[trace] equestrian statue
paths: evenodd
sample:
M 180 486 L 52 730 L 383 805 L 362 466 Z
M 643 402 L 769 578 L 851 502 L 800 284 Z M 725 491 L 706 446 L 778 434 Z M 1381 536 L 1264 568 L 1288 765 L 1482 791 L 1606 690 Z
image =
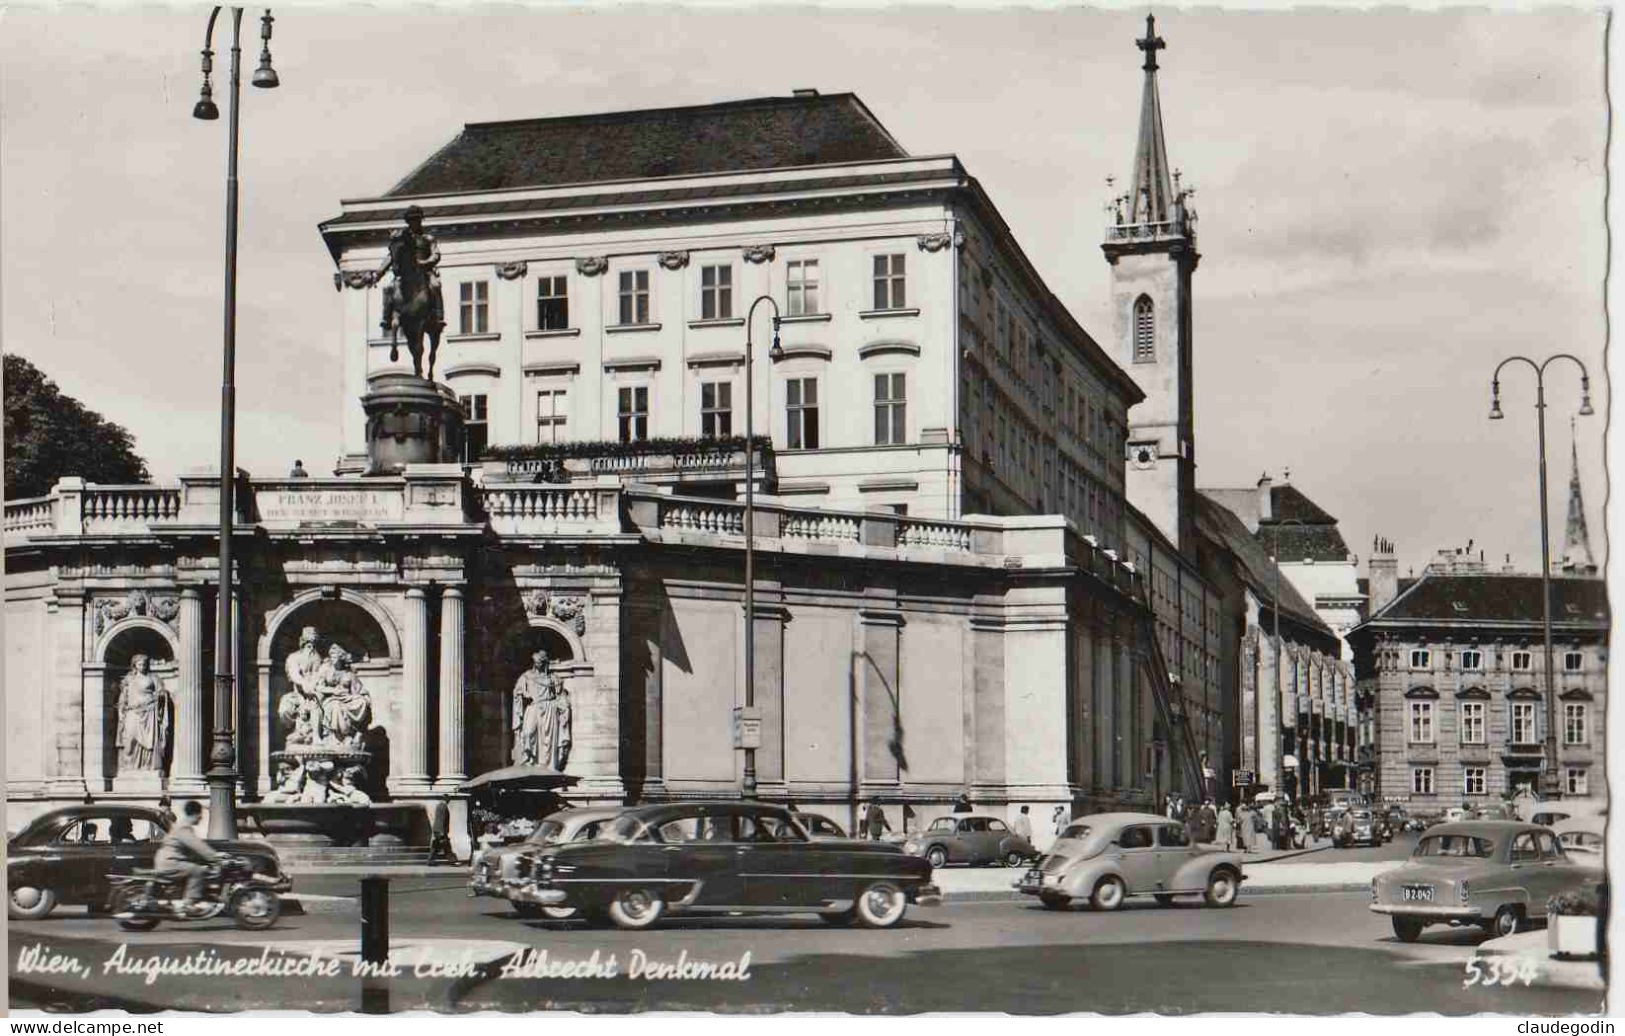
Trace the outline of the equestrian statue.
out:
M 398 335 L 404 332 L 415 375 L 425 377 L 422 360 L 424 336 L 428 336 L 429 346 L 427 378 L 432 381 L 436 354 L 444 325 L 444 305 L 438 264 L 441 258 L 436 239 L 423 230 L 423 210 L 414 204 L 405 211 L 406 226 L 393 231 L 388 246 L 388 257 L 377 276 L 393 271 L 395 280 L 384 289 L 384 306 L 381 327 L 391 340 L 390 361 L 398 360 Z

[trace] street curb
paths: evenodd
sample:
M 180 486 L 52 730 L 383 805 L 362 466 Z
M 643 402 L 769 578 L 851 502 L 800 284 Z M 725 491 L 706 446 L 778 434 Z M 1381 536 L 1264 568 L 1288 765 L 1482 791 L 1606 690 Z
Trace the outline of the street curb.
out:
M 1244 883 L 1240 893 L 1243 897 L 1265 895 L 1324 893 L 1369 892 L 1370 882 L 1345 882 L 1329 884 L 1249 887 Z M 1008 892 L 988 890 L 970 890 L 955 892 L 943 892 L 942 902 L 990 902 L 1032 900 L 1036 902 L 1037 897 L 1028 895 L 1012 889 Z

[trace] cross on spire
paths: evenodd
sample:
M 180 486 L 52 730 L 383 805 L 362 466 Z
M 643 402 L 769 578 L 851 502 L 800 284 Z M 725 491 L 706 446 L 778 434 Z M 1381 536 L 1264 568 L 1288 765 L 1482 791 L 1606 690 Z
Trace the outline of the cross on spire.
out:
M 1153 15 L 1147 14 L 1147 20 L 1146 37 L 1136 41 L 1137 47 L 1146 53 L 1145 63 L 1143 67 L 1146 72 L 1155 72 L 1158 67 L 1156 56 L 1156 51 L 1167 48 L 1164 40 L 1156 35 Z

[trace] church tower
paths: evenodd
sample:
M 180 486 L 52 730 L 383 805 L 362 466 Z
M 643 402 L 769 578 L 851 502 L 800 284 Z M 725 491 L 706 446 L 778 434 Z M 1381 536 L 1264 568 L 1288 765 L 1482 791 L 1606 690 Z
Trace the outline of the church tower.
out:
M 1571 456 L 1572 466 L 1564 545 L 1560 569 L 1565 576 L 1595 577 L 1599 571 L 1591 549 L 1584 511 L 1577 455 L 1577 443 L 1571 440 Z M 1574 432 L 1571 422 L 1571 438 Z
M 1182 552 L 1194 550 L 1195 459 L 1193 426 L 1191 281 L 1199 259 L 1189 190 L 1180 188 L 1178 172 L 1170 174 L 1158 89 L 1158 52 L 1167 45 L 1155 32 L 1154 17 L 1148 15 L 1146 35 L 1136 43 L 1144 55 L 1144 80 L 1137 145 L 1130 191 L 1113 199 L 1103 252 L 1111 266 L 1115 358 L 1147 396 L 1129 414 L 1126 481 L 1127 496 Z

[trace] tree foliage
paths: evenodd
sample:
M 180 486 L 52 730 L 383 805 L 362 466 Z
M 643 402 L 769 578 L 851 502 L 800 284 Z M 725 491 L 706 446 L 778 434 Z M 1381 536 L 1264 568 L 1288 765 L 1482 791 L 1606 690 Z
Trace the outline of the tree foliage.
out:
M 5 498 L 14 499 L 47 495 L 59 477 L 77 476 L 94 483 L 125 484 L 148 481 L 150 477 L 144 460 L 134 452 L 134 439 L 128 431 L 66 395 L 31 362 L 10 354 L 3 357 L 4 397 L 4 458 Z

